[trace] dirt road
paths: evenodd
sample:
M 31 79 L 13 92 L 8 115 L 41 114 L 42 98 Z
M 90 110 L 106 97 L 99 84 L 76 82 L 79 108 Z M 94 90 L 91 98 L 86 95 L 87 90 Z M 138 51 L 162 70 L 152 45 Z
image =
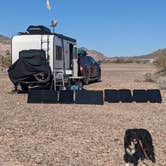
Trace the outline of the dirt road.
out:
M 166 91 L 162 91 L 163 100 L 163 104 L 155 104 L 147 103 L 143 104 L 133 103 L 125 103 L 111 104 L 105 103 L 105 106 L 79 105 L 48 105 L 34 104 L 36 105 L 27 104 L 27 94 L 10 94 L 12 86 L 5 73 L 0 73 L 0 166 L 77 166 L 124 166 L 123 156 L 124 152 L 123 145 L 123 138 L 126 129 L 133 128 L 146 128 L 152 134 L 155 150 L 157 162 L 161 163 L 164 166 L 166 166 L 166 95 Z M 142 89 L 158 88 L 157 84 L 144 82 L 143 75 L 148 72 L 154 71 L 155 67 L 148 65 L 128 64 L 122 65 L 110 65 L 102 65 L 102 82 L 100 83 L 91 84 L 85 87 L 87 89 L 99 89 L 114 88 L 118 89 L 123 88 L 136 89 L 134 88 Z

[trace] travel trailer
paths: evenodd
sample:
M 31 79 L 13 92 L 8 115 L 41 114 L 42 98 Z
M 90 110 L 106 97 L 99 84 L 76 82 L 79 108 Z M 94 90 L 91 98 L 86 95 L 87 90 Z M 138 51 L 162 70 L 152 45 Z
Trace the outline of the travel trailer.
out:
M 31 26 L 26 30 L 28 32 L 20 33 L 12 38 L 12 65 L 14 66 L 9 68 L 9 76 L 12 81 L 16 85 L 21 84 L 22 89 L 26 89 L 30 86 L 49 83 L 51 88 L 55 90 L 60 89 L 65 89 L 70 86 L 76 84 L 82 87 L 82 81 L 83 77 L 78 76 L 78 58 L 77 53 L 76 40 L 72 38 L 65 36 L 61 34 L 53 33 L 47 28 L 43 26 Z M 40 51 L 44 52 L 45 60 L 45 64 L 50 66 L 50 70 L 47 72 L 43 72 L 39 70 L 30 73 L 21 70 L 26 68 L 25 61 L 25 57 L 28 62 L 31 56 L 31 60 L 37 56 L 37 51 L 40 52 Z M 15 79 L 15 76 L 21 74 L 16 71 L 22 72 L 21 79 L 19 78 Z M 23 63 L 15 64 L 24 57 Z M 35 67 L 34 63 L 29 63 Z M 30 71 L 32 70 L 29 66 L 28 69 Z M 28 73 L 25 78 L 26 73 Z M 19 68 L 16 70 L 15 68 Z

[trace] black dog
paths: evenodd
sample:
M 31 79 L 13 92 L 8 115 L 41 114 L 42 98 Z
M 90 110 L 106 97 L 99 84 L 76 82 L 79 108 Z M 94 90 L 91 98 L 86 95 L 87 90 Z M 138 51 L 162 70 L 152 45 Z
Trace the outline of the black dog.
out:
M 151 134 L 145 129 L 127 129 L 125 135 L 124 140 L 124 144 L 125 152 L 124 159 L 126 163 L 126 166 L 130 164 L 128 163 L 134 164 L 132 165 L 137 166 L 140 159 L 143 161 L 144 159 L 151 160 L 154 164 L 155 162 L 155 157 L 153 145 Z

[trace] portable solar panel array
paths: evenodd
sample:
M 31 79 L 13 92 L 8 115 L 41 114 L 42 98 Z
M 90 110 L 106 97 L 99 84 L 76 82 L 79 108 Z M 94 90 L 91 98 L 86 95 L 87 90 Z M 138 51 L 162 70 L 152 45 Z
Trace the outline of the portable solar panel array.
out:
M 116 103 L 120 102 L 125 103 L 129 103 L 133 102 L 140 103 L 144 103 L 148 102 L 155 103 L 161 103 L 162 101 L 162 97 L 160 91 L 161 90 L 155 89 L 144 90 L 142 89 L 136 89 L 132 91 L 128 89 L 115 90 L 107 89 L 105 91 L 105 101 L 109 103 Z
M 104 95 L 103 91 L 86 91 L 88 90 L 73 91 L 69 90 L 65 91 L 59 91 L 41 90 L 30 90 L 28 94 L 28 103 L 43 103 L 54 104 L 58 103 L 63 104 L 86 104 L 99 105 L 103 105 L 104 103 Z
M 161 103 L 162 101 L 162 97 L 160 91 L 160 90 L 155 89 L 145 90 L 141 89 L 137 89 L 132 91 L 128 89 L 122 89 L 118 90 L 112 89 L 107 89 L 103 91 L 82 90 L 78 91 L 67 90 L 65 91 L 60 91 L 40 90 L 30 90 L 28 93 L 28 103 L 39 103 L 58 104 L 56 103 L 63 104 L 80 104 L 99 105 L 103 105 L 104 101 L 108 103 L 120 103 L 118 102 L 127 103 L 135 102 L 140 103 L 144 103 L 148 102 L 155 103 Z

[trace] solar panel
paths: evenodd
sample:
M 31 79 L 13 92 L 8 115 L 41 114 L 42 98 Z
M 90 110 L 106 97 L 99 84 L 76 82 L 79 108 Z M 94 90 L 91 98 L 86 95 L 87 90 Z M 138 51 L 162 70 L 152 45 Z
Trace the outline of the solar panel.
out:
M 66 90 L 64 91 L 60 91 L 59 102 L 62 104 L 73 104 L 74 102 L 74 92 L 70 90 Z
M 76 92 L 75 103 L 78 104 L 85 104 L 98 105 L 102 105 L 104 104 L 103 95 L 103 91 L 94 91 L 80 90 L 82 91 L 78 91 Z
M 131 95 L 131 90 L 127 89 L 121 89 L 118 91 L 119 99 L 120 101 L 124 103 L 129 103 L 133 101 L 132 94 Z
M 133 101 L 140 103 L 144 103 L 145 101 L 145 103 L 149 101 L 148 100 L 147 91 L 142 89 L 143 90 L 140 90 L 136 89 L 138 90 L 133 90 Z
M 26 102 L 31 103 L 43 103 L 48 104 L 46 103 L 50 104 L 54 104 L 58 103 L 58 96 L 56 91 L 45 90 L 41 90 L 42 89 L 38 90 L 29 90 L 28 95 L 28 101 Z
M 148 100 L 152 103 L 161 103 L 162 102 L 162 98 L 160 90 L 156 89 L 151 89 L 147 90 L 147 92 Z
M 111 103 L 118 103 L 120 101 L 118 91 L 116 90 L 107 89 L 104 91 L 105 95 L 105 101 Z

